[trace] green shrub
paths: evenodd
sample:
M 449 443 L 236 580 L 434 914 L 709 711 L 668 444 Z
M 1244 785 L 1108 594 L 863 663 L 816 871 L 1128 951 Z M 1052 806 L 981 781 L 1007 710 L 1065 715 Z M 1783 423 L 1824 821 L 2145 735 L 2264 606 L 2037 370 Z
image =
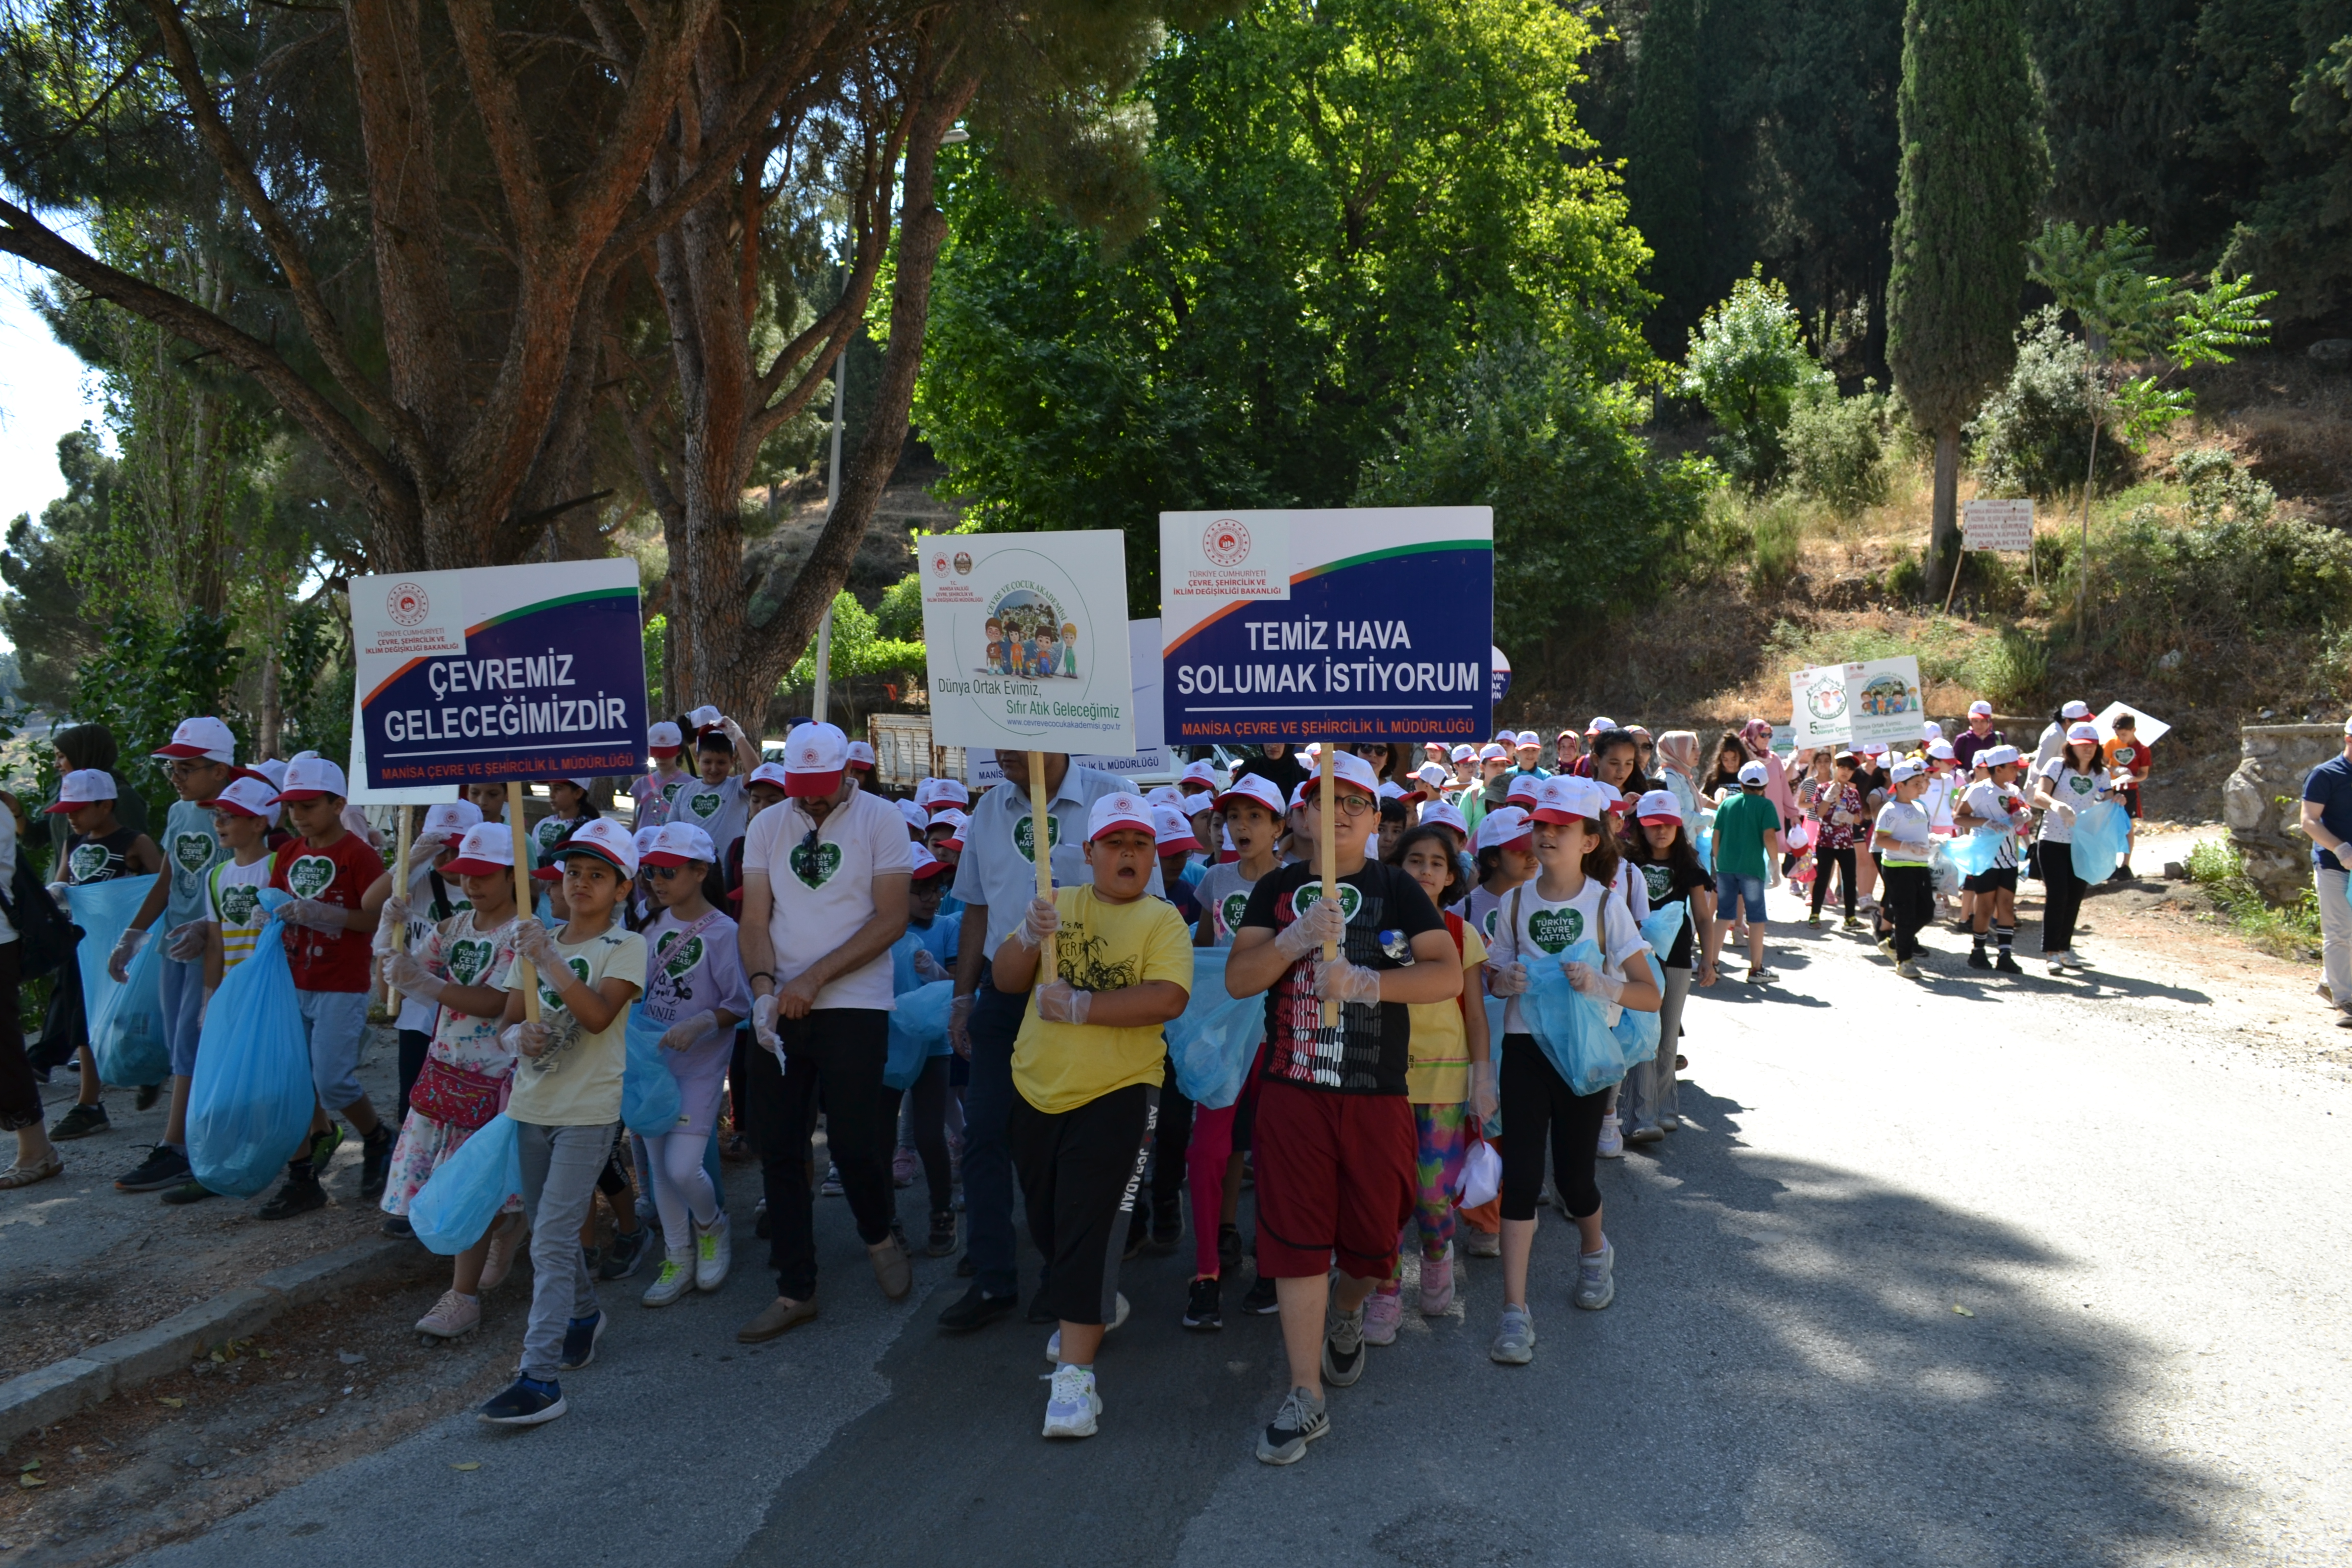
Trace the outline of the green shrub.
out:
M 2016 332 L 2017 356 L 2008 382 L 1988 398 L 1965 431 L 1982 487 L 1989 493 L 2049 498 L 2082 489 L 2091 434 L 2087 348 L 2061 327 L 2059 310 L 2046 306 L 2027 318 Z M 2107 488 L 2128 478 L 2131 457 L 2108 431 L 2102 431 L 2098 450 L 2097 483 Z
M 1995 703 L 2004 707 L 2021 708 L 2041 692 L 2048 679 L 2050 667 L 2047 647 L 2042 640 L 2021 627 L 2005 627 L 1997 639 L 1983 646 L 1968 666 L 1969 681 Z
M 2343 616 L 2343 605 L 2352 602 L 2352 536 L 2294 515 L 2242 516 L 2236 480 L 2200 471 L 2208 500 L 2192 500 L 2185 521 L 2149 503 L 2092 531 L 2091 623 L 2127 660 L 2142 661 L 2188 643 L 2216 644 L 2282 634 L 2319 634 Z M 2069 609 L 2079 568 L 2079 542 L 2069 531 L 2059 535 L 2063 560 L 2057 577 L 2061 606 Z M 2199 521 L 2200 503 L 2213 521 Z
M 2270 485 L 2248 473 L 2228 451 L 2217 448 L 2194 448 L 2179 453 L 2174 460 L 2175 472 L 2189 491 L 2188 512 L 2199 523 L 2210 524 L 2231 519 L 2259 523 L 2267 521 L 2274 511 L 2276 497 Z
M 1797 573 L 1805 529 L 1803 510 L 1794 498 L 1783 494 L 1771 497 L 1756 505 L 1749 513 L 1750 580 L 1759 591 L 1772 591 L 1787 584 Z
M 1885 500 L 1890 488 L 1886 459 L 1886 399 L 1868 382 L 1863 394 L 1848 398 L 1838 397 L 1833 383 L 1822 382 L 1805 386 L 1792 405 L 1786 437 L 1792 483 L 1800 492 L 1825 503 L 1840 517 L 1850 517 Z
M 1927 595 L 1927 575 L 1920 552 L 1907 550 L 1900 552 L 1885 576 L 1885 587 L 1889 595 L 1902 601 L 1914 602 L 1923 600 Z
M 1803 344 L 1800 319 L 1782 283 L 1763 281 L 1759 266 L 1755 274 L 1736 283 L 1731 296 L 1709 310 L 1692 333 L 1679 391 L 1700 401 L 1718 427 L 1713 445 L 1726 469 L 1754 490 L 1764 490 L 1780 479 L 1787 465 L 1787 433 L 1799 395 L 1830 381 Z
M 2242 855 L 2226 841 L 2201 840 L 2192 846 L 2186 865 L 2191 880 L 2204 892 L 2236 931 L 2250 943 L 2278 957 L 2315 958 L 2321 941 L 2315 889 L 2305 886 L 2295 903 L 2281 908 L 2271 905 L 2244 872 Z

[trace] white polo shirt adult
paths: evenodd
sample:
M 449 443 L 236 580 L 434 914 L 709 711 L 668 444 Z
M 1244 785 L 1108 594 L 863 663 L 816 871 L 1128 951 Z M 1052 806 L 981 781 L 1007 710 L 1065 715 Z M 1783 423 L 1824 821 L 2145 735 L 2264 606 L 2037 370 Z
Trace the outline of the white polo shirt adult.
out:
M 783 985 L 845 942 L 877 913 L 871 888 L 876 876 L 912 871 L 911 844 L 901 815 L 890 802 L 859 789 L 817 825 L 797 799 L 789 798 L 754 816 L 744 837 L 743 870 L 767 875 L 772 895 L 769 926 L 777 983 Z M 894 1008 L 891 954 L 887 948 L 863 966 L 830 981 L 814 997 L 814 1008 Z
M 992 956 L 1024 917 L 1036 893 L 1034 862 L 1028 847 L 1034 837 L 1029 791 L 1008 781 L 989 789 L 972 809 L 961 834 L 962 847 L 952 892 L 962 904 L 985 904 L 988 913 L 985 952 Z M 1107 795 L 1136 793 L 1131 784 L 1110 773 L 1072 763 L 1049 800 L 1052 879 L 1057 888 L 1091 882 L 1083 852 L 1091 805 Z M 1163 885 L 1156 865 L 1150 876 L 1148 892 L 1160 896 Z

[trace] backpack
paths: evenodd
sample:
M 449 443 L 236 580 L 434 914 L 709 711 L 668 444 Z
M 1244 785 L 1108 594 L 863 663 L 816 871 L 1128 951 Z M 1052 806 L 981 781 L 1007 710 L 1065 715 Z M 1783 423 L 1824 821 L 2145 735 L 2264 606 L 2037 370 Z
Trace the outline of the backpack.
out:
M 0 891 L 0 910 L 18 933 L 19 983 L 50 975 L 68 961 L 79 935 L 30 865 L 25 850 L 25 838 L 19 831 L 14 872 L 4 893 Z M 0 800 L 23 822 L 23 808 L 13 795 L 0 790 Z

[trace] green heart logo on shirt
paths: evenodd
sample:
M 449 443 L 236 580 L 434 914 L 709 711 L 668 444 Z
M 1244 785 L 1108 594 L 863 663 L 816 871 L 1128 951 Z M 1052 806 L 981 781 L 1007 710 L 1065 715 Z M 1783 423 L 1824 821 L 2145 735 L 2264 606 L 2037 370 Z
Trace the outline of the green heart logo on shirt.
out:
M 1023 858 L 1034 864 L 1034 832 L 1033 816 L 1023 816 L 1014 823 L 1012 830 L 1014 846 Z M 1060 821 L 1049 815 L 1047 833 L 1049 850 L 1058 847 L 1062 837 Z
M 538 985 L 543 1012 L 557 1009 L 563 1005 L 560 992 L 551 989 L 542 979 Z M 565 963 L 579 983 L 584 985 L 589 984 L 590 970 L 587 962 L 583 957 L 572 956 L 565 959 Z
M 842 862 L 842 849 L 837 842 L 824 842 L 814 846 L 803 844 L 795 847 L 791 853 L 789 862 L 793 874 L 811 889 L 820 888 L 836 873 Z
M 2068 780 L 2068 786 L 2078 795 L 2090 794 L 2093 788 L 2093 780 L 2081 775 L 2073 775 Z
M 1573 909 L 1541 910 L 1528 918 L 1528 929 L 1531 939 L 1548 954 L 1558 954 L 1582 937 L 1584 921 L 1581 912 Z
M 453 981 L 461 985 L 474 985 L 488 974 L 495 955 L 495 945 L 488 940 L 462 939 L 450 944 L 446 954 L 448 972 Z
M 722 793 L 712 790 L 704 790 L 689 795 L 687 800 L 687 810 L 695 817 L 707 823 L 719 815 L 723 804 Z
M 539 847 L 543 851 L 553 847 L 571 825 L 551 816 L 543 819 L 538 824 L 534 831 Z
M 1309 881 L 1299 888 L 1293 897 L 1294 912 L 1303 917 L 1322 897 L 1320 881 Z M 1338 889 L 1340 906 L 1347 921 L 1352 922 L 1361 905 L 1362 894 L 1358 888 L 1350 884 L 1341 883 Z
M 105 870 L 111 858 L 107 847 L 98 844 L 87 843 L 75 846 L 68 855 L 68 867 L 72 880 L 77 883 L 85 882 L 98 876 Z
M 1244 892 L 1236 892 L 1227 896 L 1223 901 L 1220 911 L 1223 927 L 1228 932 L 1236 930 L 1240 920 L 1245 911 L 1250 895 Z
M 255 924 L 255 917 L 259 906 L 259 889 L 252 885 L 236 884 L 223 887 L 218 890 L 217 902 L 223 923 L 234 927 L 247 927 Z
M 1501 910 L 1498 906 L 1488 910 L 1483 918 L 1481 931 L 1482 937 L 1491 946 L 1498 930 Z
M 667 974 L 674 979 L 683 978 L 702 961 L 705 952 L 703 939 L 699 934 L 686 936 L 681 942 L 681 933 L 674 931 L 664 934 L 657 947 L 656 956 Z
M 176 865 L 184 871 L 191 875 L 200 873 L 208 868 L 217 852 L 216 841 L 211 835 L 198 832 L 175 835 L 173 841 L 172 855 Z
M 316 899 L 327 890 L 336 877 L 336 865 L 331 858 L 320 856 L 303 856 L 297 858 L 287 871 L 288 888 L 299 898 Z
M 1672 887 L 1672 873 L 1668 867 L 1657 865 L 1646 865 L 1641 868 L 1651 901 L 1654 905 L 1669 894 Z

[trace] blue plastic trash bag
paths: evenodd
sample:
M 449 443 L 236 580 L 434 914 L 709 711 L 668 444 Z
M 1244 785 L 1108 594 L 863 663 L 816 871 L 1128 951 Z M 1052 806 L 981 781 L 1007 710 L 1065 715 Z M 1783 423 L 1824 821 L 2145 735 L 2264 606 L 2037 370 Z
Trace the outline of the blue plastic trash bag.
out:
M 1938 898 L 1957 898 L 1962 890 L 1963 873 L 1959 870 L 1947 841 L 1938 839 L 1932 846 L 1929 866 L 1933 891 Z
M 1711 824 L 1702 829 L 1696 839 L 1695 847 L 1701 867 L 1711 876 L 1715 873 L 1714 847 L 1714 837 Z
M 627 1022 L 623 1093 L 623 1122 L 630 1131 L 647 1137 L 664 1135 L 678 1131 L 684 1108 L 677 1084 L 666 1061 L 660 1043 L 666 1028 L 646 1016 L 642 1004 L 632 1004 Z
M 1530 989 L 1519 998 L 1521 1015 L 1549 1061 L 1578 1095 L 1588 1095 L 1622 1080 L 1625 1072 L 1625 1046 L 1611 1032 L 1601 1003 L 1577 991 L 1569 982 L 1560 965 L 1569 961 L 1598 966 L 1601 961 L 1597 944 L 1589 938 L 1572 944 L 1562 953 L 1529 963 Z
M 884 1081 L 888 1088 L 903 1091 L 912 1087 L 922 1072 L 929 1058 L 945 1040 L 954 986 L 951 979 L 928 983 L 898 996 L 890 1017 Z
M 2078 811 L 2072 833 L 2072 859 L 2075 874 L 2088 883 L 2105 882 L 2119 868 L 2128 848 L 2129 819 L 2121 803 L 2111 800 L 2099 802 Z
M 211 1000 L 202 1026 L 186 1118 L 187 1151 L 194 1179 L 215 1193 L 246 1198 L 265 1190 L 283 1164 L 302 1150 L 315 1105 L 310 1051 L 278 920 L 271 918 L 260 930 L 251 954 L 227 973 Z M 261 906 L 273 914 L 290 900 L 282 889 L 264 889 Z
M 1499 1063 L 1502 1039 L 1506 1034 L 1507 999 L 1487 994 L 1483 999 L 1488 1027 L 1490 1059 Z
M 1654 1060 L 1657 1053 L 1661 1032 L 1661 1017 L 1659 1012 L 1621 1007 L 1617 1022 L 1610 1029 L 1620 1045 L 1623 1070 L 1630 1070 L 1634 1065 Z M 1664 988 L 1663 971 L 1658 956 L 1645 951 L 1641 957 L 1650 969 L 1652 982 L 1663 998 Z
M 1688 905 L 1686 898 L 1661 907 L 1641 922 L 1641 931 L 1652 952 L 1662 962 L 1669 955 L 1688 917 Z
M 169 1057 L 163 1039 L 159 963 L 162 931 L 152 931 L 130 967 L 127 984 L 117 984 L 107 972 L 108 959 L 156 879 L 149 875 L 71 887 L 68 893 L 72 922 L 84 933 L 77 948 L 88 1032 L 103 1081 L 127 1087 L 158 1084 L 169 1074 Z
M 503 1111 L 473 1133 L 436 1168 L 411 1201 L 407 1216 L 417 1239 L 436 1255 L 452 1256 L 482 1240 L 509 1198 L 520 1195 L 522 1190 L 518 1124 Z
M 1163 1030 L 1175 1065 L 1178 1089 L 1201 1108 L 1213 1110 L 1230 1107 L 1238 1100 L 1252 1062 L 1265 1037 L 1265 997 L 1261 994 L 1236 999 L 1227 994 L 1225 973 L 1229 949 L 1194 949 L 1192 983 L 1185 1010 Z
M 1964 878 L 1977 876 L 1992 869 L 2007 835 L 2004 829 L 1980 826 L 1965 835 L 1956 836 L 1950 843 L 1950 858 Z

